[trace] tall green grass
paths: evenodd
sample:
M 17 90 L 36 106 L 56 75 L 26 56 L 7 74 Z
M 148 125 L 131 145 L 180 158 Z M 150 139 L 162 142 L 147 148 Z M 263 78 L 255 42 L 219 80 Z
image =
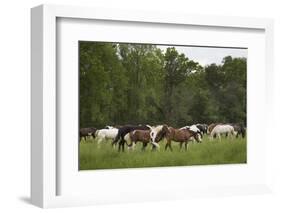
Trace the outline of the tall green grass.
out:
M 246 163 L 247 158 L 246 147 L 246 139 L 236 138 L 232 140 L 228 138 L 222 138 L 221 142 L 218 139 L 211 141 L 205 136 L 202 143 L 190 143 L 188 150 L 186 152 L 183 147 L 182 151 L 179 150 L 179 144 L 175 142 L 172 143 L 173 151 L 168 150 L 164 150 L 165 141 L 160 142 L 161 147 L 159 151 L 151 151 L 151 145 L 148 145 L 145 151 L 141 151 L 142 144 L 138 143 L 134 151 L 129 150 L 125 150 L 125 152 L 119 152 L 111 147 L 111 142 L 107 141 L 101 144 L 99 149 L 95 140 L 88 140 L 80 143 L 79 158 L 79 164 L 80 170 L 104 169 L 125 168 L 135 168 L 152 167 L 175 166 L 198 165 L 223 164 L 229 164 Z

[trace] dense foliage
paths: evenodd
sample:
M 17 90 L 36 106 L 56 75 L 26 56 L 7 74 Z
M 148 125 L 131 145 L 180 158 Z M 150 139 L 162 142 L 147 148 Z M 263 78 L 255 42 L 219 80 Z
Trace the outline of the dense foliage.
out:
M 224 58 L 221 65 L 211 64 L 203 67 L 198 63 L 189 59 L 186 55 L 180 53 L 174 48 L 167 48 L 165 53 L 154 45 L 122 44 L 95 42 L 79 42 L 79 61 L 80 127 L 94 126 L 100 128 L 106 125 L 139 124 L 155 124 L 166 123 L 172 126 L 177 127 L 197 123 L 226 122 L 240 122 L 246 124 L 246 72 L 247 62 L 245 58 L 233 58 L 229 56 Z

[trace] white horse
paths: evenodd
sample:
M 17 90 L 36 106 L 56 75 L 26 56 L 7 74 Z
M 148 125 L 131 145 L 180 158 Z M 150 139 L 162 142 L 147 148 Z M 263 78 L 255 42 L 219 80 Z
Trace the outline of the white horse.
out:
M 113 127 L 109 129 L 101 129 L 96 131 L 95 135 L 97 140 L 98 146 L 99 147 L 101 142 L 104 141 L 109 140 L 107 139 L 114 140 L 118 133 L 118 129 Z
M 210 135 L 211 139 L 213 139 L 215 135 L 221 140 L 221 136 L 219 135 L 223 134 L 227 134 L 228 136 L 231 135 L 232 139 L 236 134 L 235 130 L 234 132 L 234 127 L 228 124 L 218 124 L 218 126 L 217 124 L 211 132 Z

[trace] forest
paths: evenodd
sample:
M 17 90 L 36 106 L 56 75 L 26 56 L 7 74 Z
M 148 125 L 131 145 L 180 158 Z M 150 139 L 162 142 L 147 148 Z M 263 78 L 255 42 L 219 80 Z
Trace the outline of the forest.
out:
M 145 124 L 155 125 L 164 123 L 174 127 L 180 127 L 191 124 L 220 122 L 225 123 L 242 123 L 246 126 L 246 94 L 247 58 L 235 58 L 226 55 L 223 59 L 221 64 L 209 64 L 204 66 L 188 58 L 188 54 L 179 53 L 176 48 L 170 47 L 163 51 L 157 45 L 79 41 L 79 117 L 80 127 L 90 127 L 102 128 L 106 125 Z

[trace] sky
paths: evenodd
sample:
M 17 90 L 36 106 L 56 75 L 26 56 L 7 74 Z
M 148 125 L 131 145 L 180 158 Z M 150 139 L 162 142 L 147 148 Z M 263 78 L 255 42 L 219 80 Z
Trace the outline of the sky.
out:
M 169 47 L 175 47 L 176 49 L 179 53 L 183 53 L 191 60 L 193 60 L 203 66 L 214 63 L 217 64 L 221 64 L 222 61 L 224 57 L 228 56 L 237 57 L 243 57 L 247 58 L 247 49 L 227 48 L 206 47 L 199 47 L 179 46 L 171 46 L 157 45 L 157 47 L 158 47 L 164 51 Z

